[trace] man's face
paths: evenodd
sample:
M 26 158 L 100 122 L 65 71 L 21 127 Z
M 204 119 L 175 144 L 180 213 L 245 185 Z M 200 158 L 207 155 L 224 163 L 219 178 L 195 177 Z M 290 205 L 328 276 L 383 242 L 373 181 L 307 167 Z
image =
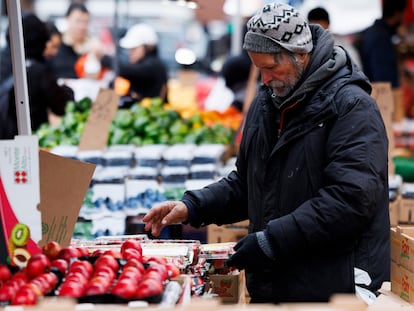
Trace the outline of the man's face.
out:
M 275 95 L 279 97 L 285 97 L 291 92 L 299 80 L 306 66 L 308 58 L 307 55 L 296 54 L 295 59 L 285 53 L 271 54 L 248 52 L 249 55 L 254 65 L 260 70 L 262 83 L 270 87 Z
M 90 17 L 88 13 L 83 12 L 80 10 L 74 10 L 67 18 L 68 28 L 68 32 L 72 38 L 75 42 L 82 42 L 85 38 L 88 32 L 89 23 Z

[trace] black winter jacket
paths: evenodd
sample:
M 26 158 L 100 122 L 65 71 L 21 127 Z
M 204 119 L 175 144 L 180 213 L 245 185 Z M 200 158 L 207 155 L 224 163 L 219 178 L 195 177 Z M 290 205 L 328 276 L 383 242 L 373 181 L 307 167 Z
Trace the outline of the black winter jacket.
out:
M 33 59 L 27 59 L 26 64 L 27 84 L 29 105 L 31 126 L 33 132 L 37 131 L 43 123 L 48 123 L 49 119 L 48 115 L 49 111 L 59 116 L 63 116 L 65 112 L 65 108 L 68 102 L 74 100 L 74 93 L 72 89 L 65 85 L 58 85 L 54 76 L 50 68 L 40 56 L 37 60 Z M 11 121 L 7 124 L 10 128 L 1 133 L 7 132 L 7 136 L 2 136 L 1 139 L 13 139 L 18 133 L 18 126 L 16 109 L 14 88 L 9 91 L 9 104 L 8 119 Z
M 249 232 L 264 230 L 273 248 L 276 260 L 257 274 L 246 271 L 248 290 L 254 302 L 276 302 L 326 301 L 335 293 L 351 293 L 355 291 L 354 268 L 360 268 L 370 275 L 372 282 L 367 288 L 376 291 L 384 281 L 389 280 L 390 256 L 389 242 L 388 179 L 388 143 L 385 128 L 378 107 L 370 95 L 371 87 L 362 72 L 346 57 L 346 63 L 341 65 L 320 80 L 312 78 L 312 68 L 322 68 L 314 60 L 305 76 L 317 84 L 301 81 L 299 96 L 292 96 L 278 109 L 272 101 L 269 89 L 263 85 L 249 110 L 237 159 L 237 170 L 217 182 L 202 189 L 186 192 L 183 199 L 192 201 L 192 206 L 189 210 L 190 224 L 197 226 L 213 223 L 220 224 L 236 222 L 248 218 L 250 222 Z M 323 63 L 338 59 L 334 54 L 344 54 L 340 48 L 335 48 L 328 59 L 321 57 Z M 312 29 L 316 42 L 321 34 L 321 29 Z M 315 48 L 313 59 L 319 56 Z
M 131 84 L 130 89 L 130 94 L 134 94 L 133 95 L 137 101 L 147 97 L 151 98 L 156 97 L 161 97 L 163 101 L 167 101 L 167 93 L 168 71 L 167 67 L 155 52 L 150 52 L 139 61 L 137 63 L 131 64 L 120 63 L 119 68 L 119 75 L 124 78 L 130 81 Z

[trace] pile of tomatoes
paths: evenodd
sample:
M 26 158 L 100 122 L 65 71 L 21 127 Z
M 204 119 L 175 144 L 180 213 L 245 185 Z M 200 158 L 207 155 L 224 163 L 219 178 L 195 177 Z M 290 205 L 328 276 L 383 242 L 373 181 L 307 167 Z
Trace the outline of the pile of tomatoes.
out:
M 25 267 L 17 270 L 7 265 L 0 264 L 0 305 L 34 305 L 44 296 L 72 297 L 79 300 L 92 302 L 144 300 L 150 301 L 152 297 L 160 297 L 168 280 L 179 275 L 180 271 L 177 265 L 161 257 L 146 257 L 142 255 L 142 247 L 139 240 L 129 239 L 121 244 L 119 250 L 104 250 L 94 251 L 91 255 L 86 248 L 71 247 L 63 248 L 56 242 L 49 242 L 42 247 L 42 252 L 31 256 Z

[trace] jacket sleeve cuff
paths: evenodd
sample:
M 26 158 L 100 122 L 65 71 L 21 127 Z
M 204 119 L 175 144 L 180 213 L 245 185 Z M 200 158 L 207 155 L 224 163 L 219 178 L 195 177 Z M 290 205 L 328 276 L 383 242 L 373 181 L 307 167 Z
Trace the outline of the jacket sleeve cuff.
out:
M 259 246 L 266 256 L 273 260 L 275 260 L 275 254 L 273 249 L 264 231 L 259 231 L 255 233 L 258 241 L 258 244 Z
M 197 228 L 201 226 L 203 224 L 202 223 L 196 212 L 196 208 L 195 203 L 188 199 L 183 198 L 185 199 L 180 200 L 187 206 L 188 212 L 188 220 L 182 223 L 185 224 L 189 224 L 192 226 Z

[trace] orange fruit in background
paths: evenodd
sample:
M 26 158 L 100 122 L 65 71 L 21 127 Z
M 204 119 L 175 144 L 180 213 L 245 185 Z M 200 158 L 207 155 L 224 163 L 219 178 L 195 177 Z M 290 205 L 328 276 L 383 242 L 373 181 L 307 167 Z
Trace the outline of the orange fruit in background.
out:
M 115 93 L 121 96 L 127 95 L 130 88 L 130 81 L 124 78 L 120 77 L 116 77 L 114 81 L 114 89 Z

